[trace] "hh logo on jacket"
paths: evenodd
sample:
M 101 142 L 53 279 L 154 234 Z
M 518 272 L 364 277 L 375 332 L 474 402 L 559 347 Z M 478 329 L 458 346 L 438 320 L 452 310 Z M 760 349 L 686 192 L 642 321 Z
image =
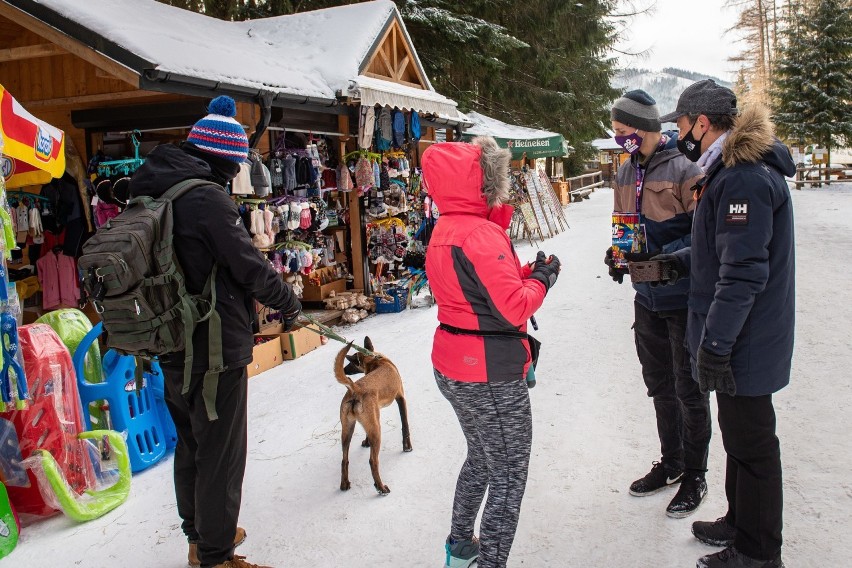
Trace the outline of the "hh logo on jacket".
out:
M 731 200 L 728 202 L 728 206 L 725 223 L 729 225 L 744 225 L 748 224 L 748 200 Z

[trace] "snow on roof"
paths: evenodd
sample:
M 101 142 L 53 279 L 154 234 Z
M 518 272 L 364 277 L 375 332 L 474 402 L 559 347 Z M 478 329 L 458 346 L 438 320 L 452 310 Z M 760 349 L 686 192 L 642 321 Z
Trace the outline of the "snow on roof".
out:
M 465 134 L 476 135 L 485 135 L 502 138 L 525 139 L 533 139 L 559 136 L 558 133 L 509 124 L 473 111 L 467 113 L 467 118 L 475 125 L 465 130 Z
M 338 91 L 348 92 L 354 81 L 360 81 L 360 67 L 373 48 L 391 18 L 396 18 L 404 31 L 404 25 L 394 3 L 389 0 L 378 0 L 270 18 L 240 22 L 228 22 L 163 4 L 154 0 L 33 0 L 39 4 L 92 31 L 148 62 L 158 71 L 239 86 L 299 96 L 334 99 Z M 430 90 L 419 93 L 422 100 L 441 103 L 439 109 L 418 108 L 427 112 L 447 111 L 447 104 L 455 114 L 455 102 Z M 372 80 L 392 87 L 391 81 Z

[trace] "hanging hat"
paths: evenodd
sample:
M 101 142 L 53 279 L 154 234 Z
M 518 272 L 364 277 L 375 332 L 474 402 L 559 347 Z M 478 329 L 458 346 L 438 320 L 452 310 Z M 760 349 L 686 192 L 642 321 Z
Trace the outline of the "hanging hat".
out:
M 220 96 L 212 100 L 208 108 L 209 114 L 194 124 L 186 141 L 193 144 L 201 151 L 239 163 L 245 162 L 248 154 L 248 139 L 244 129 L 234 118 L 236 114 L 236 102 L 228 96 Z

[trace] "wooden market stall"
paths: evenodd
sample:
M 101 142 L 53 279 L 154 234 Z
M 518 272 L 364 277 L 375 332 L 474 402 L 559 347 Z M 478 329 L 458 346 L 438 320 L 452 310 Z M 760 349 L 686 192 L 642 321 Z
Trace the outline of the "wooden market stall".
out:
M 133 154 L 132 132 L 141 131 L 141 156 L 158 143 L 181 141 L 213 97 L 226 94 L 238 101 L 237 119 L 247 129 L 252 145 L 262 153 L 270 152 L 283 132 L 325 137 L 334 141 L 339 157 L 358 149 L 359 119 L 362 108 L 389 108 L 419 114 L 423 133 L 416 145 L 420 149 L 435 139 L 435 129 L 461 129 L 470 123 L 457 111 L 455 102 L 437 93 L 430 83 L 394 2 L 381 0 L 292 15 L 241 22 L 222 21 L 150 0 L 94 5 L 74 0 L 0 0 L 0 83 L 14 91 L 22 106 L 65 131 L 71 160 L 85 165 L 98 151 L 125 156 Z M 351 220 L 347 238 L 355 289 L 369 287 L 362 210 L 365 203 L 354 190 L 345 195 Z M 341 39 L 313 52 L 305 48 L 317 34 Z

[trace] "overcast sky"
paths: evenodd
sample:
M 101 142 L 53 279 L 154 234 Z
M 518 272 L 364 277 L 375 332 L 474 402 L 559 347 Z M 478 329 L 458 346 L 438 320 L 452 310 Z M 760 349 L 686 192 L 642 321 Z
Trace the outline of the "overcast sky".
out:
M 715 76 L 730 81 L 735 79 L 736 66 L 726 60 L 742 51 L 743 44 L 736 41 L 738 37 L 735 33 L 725 33 L 735 23 L 738 13 L 734 8 L 726 8 L 723 0 L 633 0 L 637 6 L 647 6 L 654 2 L 653 13 L 636 16 L 629 20 L 626 27 L 620 34 L 620 40 L 616 47 L 622 51 L 637 52 L 648 50 L 646 56 L 631 58 L 617 55 L 621 66 L 646 68 L 656 70 L 666 67 L 674 67 Z

